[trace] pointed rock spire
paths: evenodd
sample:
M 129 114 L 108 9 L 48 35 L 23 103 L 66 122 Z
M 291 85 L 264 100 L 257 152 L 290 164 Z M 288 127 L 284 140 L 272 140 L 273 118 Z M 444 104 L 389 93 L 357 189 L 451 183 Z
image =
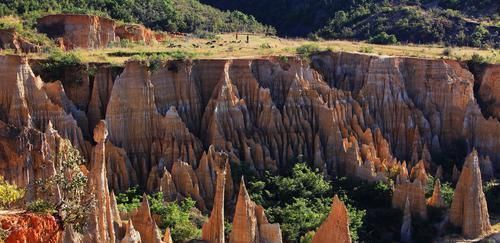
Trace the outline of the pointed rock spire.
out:
M 135 229 L 133 225 L 132 220 L 129 220 L 125 227 L 126 232 L 124 238 L 119 242 L 122 243 L 142 243 L 140 234 Z
M 250 243 L 269 242 L 278 243 L 282 242 L 281 230 L 279 224 L 270 224 L 264 212 L 264 208 L 252 201 L 249 196 L 245 185 L 243 177 L 241 179 L 240 188 L 237 201 L 230 240 L 231 243 Z
M 336 194 L 333 200 L 331 210 L 328 216 L 316 232 L 311 242 L 314 243 L 332 242 L 341 243 L 350 243 L 351 241 L 350 233 L 349 228 L 349 218 L 346 206 L 342 201 L 341 202 Z
M 216 173 L 216 187 L 213 208 L 209 218 L 207 222 L 205 222 L 202 228 L 202 239 L 211 243 L 225 243 L 224 228 L 224 197 L 226 170 L 226 163 L 219 161 L 220 162 L 214 165 Z
M 486 201 L 482 186 L 482 181 L 477 152 L 475 149 L 466 157 L 454 194 L 450 212 L 450 222 L 454 225 L 462 228 L 462 232 L 465 237 L 474 238 L 479 236 L 487 232 L 491 229 Z
M 159 230 L 151 215 L 150 210 L 149 203 L 146 194 L 143 195 L 143 200 L 139 208 L 135 210 L 131 216 L 132 221 L 137 229 L 143 242 L 160 243 L 161 239 Z
M 167 228 L 165 231 L 165 233 L 163 239 L 163 243 L 173 243 L 173 241 L 171 235 L 170 228 Z
M 411 208 L 409 200 L 407 196 L 405 204 L 404 211 L 403 221 L 401 229 L 401 242 L 406 243 L 411 242 L 412 234 L 412 229 L 411 231 L 412 224 L 411 213 L 410 208 Z
M 430 206 L 439 208 L 446 207 L 444 200 L 441 193 L 441 184 L 439 179 L 436 179 L 433 192 L 432 197 L 427 200 L 427 204 Z
M 236 205 L 235 213 L 233 221 L 233 225 L 230 237 L 230 243 L 242 243 L 259 242 L 258 222 L 255 213 L 255 203 L 251 201 L 251 200 L 246 189 L 243 177 L 242 176 L 240 184 L 240 188 Z
M 89 221 L 90 231 L 88 237 L 96 241 L 115 242 L 115 236 L 116 237 L 114 224 L 115 220 L 119 220 L 119 218 L 115 218 L 113 212 L 111 199 L 108 187 L 107 172 L 106 174 L 105 142 L 108 135 L 107 126 L 105 121 L 101 120 L 97 124 L 94 130 L 93 138 L 97 143 L 93 150 L 93 156 L 91 162 L 91 170 L 89 174 L 89 188 L 91 188 L 96 200 L 96 203 L 90 214 Z

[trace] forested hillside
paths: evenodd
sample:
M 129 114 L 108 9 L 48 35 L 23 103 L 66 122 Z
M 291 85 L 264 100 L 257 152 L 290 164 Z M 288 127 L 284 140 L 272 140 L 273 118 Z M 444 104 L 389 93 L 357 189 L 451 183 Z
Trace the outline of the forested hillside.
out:
M 372 0 L 320 0 L 277 0 L 273 1 L 259 0 L 248 1 L 228 0 L 201 0 L 222 9 L 236 9 L 255 16 L 259 21 L 276 27 L 280 35 L 289 36 L 305 36 L 316 33 L 318 37 L 366 40 L 381 34 L 394 35 L 397 42 L 430 43 L 442 42 L 454 45 L 487 46 L 499 46 L 499 40 L 499 1 L 491 0 L 408 0 L 404 1 Z
M 59 0 L 5 0 L 0 3 L 0 16 L 11 15 L 21 15 L 28 25 L 33 25 L 38 17 L 48 13 L 76 13 L 95 14 L 109 17 L 126 22 L 132 22 L 141 23 L 148 27 L 156 30 L 190 32 L 228 32 L 232 31 L 273 32 L 273 29 L 265 26 L 256 21 L 254 17 L 242 13 L 238 11 L 221 11 L 212 7 L 202 4 L 197 0 Z

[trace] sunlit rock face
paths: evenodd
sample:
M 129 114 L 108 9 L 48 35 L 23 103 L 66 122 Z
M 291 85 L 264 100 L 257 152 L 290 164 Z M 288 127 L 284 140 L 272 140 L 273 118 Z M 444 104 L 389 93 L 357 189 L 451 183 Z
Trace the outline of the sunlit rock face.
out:
M 63 48 L 68 50 L 77 48 L 90 49 L 95 49 L 107 47 L 109 43 L 115 41 L 115 21 L 104 17 L 79 14 L 51 14 L 38 19 L 38 23 L 37 28 L 39 32 L 47 34 L 52 39 L 61 38 L 60 44 Z
M 381 57 L 358 54 L 325 52 L 312 57 L 310 63 L 291 56 L 286 62 L 280 58 L 229 59 L 178 61 L 149 64 L 139 61 L 128 61 L 116 76 L 116 69 L 103 65 L 98 66 L 92 78 L 84 79 L 81 90 L 66 82 L 46 83 L 34 74 L 26 59 L 18 56 L 0 56 L 0 175 L 21 186 L 27 186 L 38 178 L 50 176 L 56 163 L 51 155 L 58 151 L 58 140 L 67 139 L 80 150 L 89 163 L 90 172 L 96 168 L 98 184 L 108 184 L 109 190 L 99 197 L 106 202 L 111 200 L 110 191 L 120 192 L 135 185 L 148 192 L 162 191 L 167 202 L 190 196 L 203 212 L 214 212 L 215 221 L 220 222 L 221 210 L 233 211 L 239 199 L 231 171 L 244 166 L 260 177 L 267 171 L 277 175 L 299 161 L 307 161 L 326 176 L 348 176 L 371 182 L 395 180 L 393 206 L 403 210 L 408 197 L 407 211 L 414 215 L 426 216 L 426 205 L 442 205 L 438 191 L 428 202 L 422 192 L 429 173 L 437 168 L 433 155 L 450 156 L 451 151 L 467 153 L 477 148 L 480 174 L 491 180 L 500 166 L 500 123 L 496 117 L 487 115 L 476 97 L 489 100 L 488 107 L 496 107 L 496 66 L 488 66 L 479 79 L 468 70 L 467 66 L 455 61 L 394 57 Z M 135 241 L 137 232 L 143 231 L 141 223 L 131 222 L 116 239 L 121 240 L 126 231 L 131 242 Z M 90 134 L 101 120 L 106 121 L 108 133 L 106 142 Z M 276 226 L 262 224 L 258 230 L 260 235 L 276 235 Z M 207 234 L 220 239 L 220 228 L 207 227 Z M 220 181 L 218 169 L 222 163 L 226 169 L 225 181 Z M 101 167 L 92 167 L 97 151 Z M 256 231 L 253 223 L 239 228 Z M 474 83 L 483 80 L 474 94 Z M 453 172 L 458 181 L 460 165 Z M 105 207 L 106 215 L 113 210 Z M 250 232 L 250 241 L 256 235 Z M 452 172 L 444 171 L 447 177 Z
M 473 150 L 466 158 L 463 168 L 454 193 L 449 217 L 452 224 L 462 228 L 463 235 L 469 238 L 475 238 L 487 232 L 491 229 L 486 199 L 483 191 L 482 184 L 481 174 L 479 166 L 479 159 L 476 150 Z

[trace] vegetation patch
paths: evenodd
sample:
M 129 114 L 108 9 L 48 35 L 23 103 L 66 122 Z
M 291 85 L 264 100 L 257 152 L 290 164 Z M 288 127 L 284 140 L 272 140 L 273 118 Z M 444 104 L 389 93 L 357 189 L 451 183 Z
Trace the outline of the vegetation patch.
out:
M 162 192 L 146 195 L 150 204 L 151 213 L 159 216 L 158 226 L 162 229 L 170 228 L 172 239 L 176 242 L 188 241 L 190 240 L 199 238 L 201 234 L 201 227 L 205 219 L 195 207 L 195 201 L 190 198 L 186 198 L 178 202 L 165 202 Z M 117 195 L 117 201 L 119 210 L 123 212 L 130 212 L 139 207 L 142 200 L 141 193 L 136 186 L 124 192 Z

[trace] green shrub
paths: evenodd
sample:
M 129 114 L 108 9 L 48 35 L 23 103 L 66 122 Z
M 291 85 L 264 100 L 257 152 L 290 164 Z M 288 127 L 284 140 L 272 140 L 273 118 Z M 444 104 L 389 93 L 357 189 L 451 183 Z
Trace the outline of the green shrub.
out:
M 373 53 L 373 47 L 371 46 L 362 46 L 359 48 L 359 52 L 364 53 Z
M 272 48 L 270 44 L 268 43 L 262 43 L 260 46 L 261 49 L 268 49 Z
M 139 191 L 137 186 L 129 188 L 123 193 L 116 194 L 116 198 L 119 211 L 126 212 L 130 212 L 135 209 L 139 207 L 142 199 L 142 197 Z
M 49 194 L 57 187 L 61 193 L 61 201 L 56 205 L 55 210 L 60 213 L 64 226 L 71 226 L 77 231 L 81 233 L 86 225 L 88 214 L 94 204 L 94 195 L 89 196 L 88 185 L 88 180 L 79 167 L 86 162 L 78 150 L 72 146 L 68 140 L 62 140 L 59 146 L 60 150 L 56 155 L 55 161 L 60 161 L 61 165 L 56 171 L 55 175 L 51 177 L 42 179 L 35 182 L 38 189 L 43 193 Z M 39 206 L 42 210 L 47 204 L 40 202 L 33 206 Z
M 491 56 L 486 56 L 486 57 L 481 55 L 477 53 L 473 53 L 470 60 L 469 59 L 469 63 L 474 64 L 480 64 L 493 63 L 493 57 Z
M 480 47 L 483 45 L 484 41 L 490 34 L 488 30 L 482 25 L 478 25 L 475 29 L 471 36 L 471 44 L 476 47 Z
M 186 198 L 179 202 L 164 202 L 162 191 L 151 195 L 147 195 L 150 206 L 151 213 L 159 216 L 158 226 L 162 229 L 170 228 L 172 239 L 176 242 L 187 241 L 198 238 L 201 233 L 200 229 L 202 222 L 197 222 L 196 217 L 199 216 L 195 214 L 196 211 L 195 206 L 196 202 L 190 198 Z M 140 206 L 142 199 L 141 193 L 138 189 L 138 187 L 132 187 L 123 193 L 119 193 L 116 197 L 119 210 L 123 212 L 130 212 Z
M 4 179 L 1 175 L 0 178 L 0 209 L 3 208 L 8 208 L 14 203 L 20 200 L 24 197 L 25 191 L 24 189 L 20 188 L 19 188 L 15 185 L 10 184 L 4 180 Z
M 305 44 L 296 48 L 296 53 L 301 57 L 305 59 L 311 58 L 310 57 L 310 56 L 316 53 L 320 52 L 320 47 L 316 44 Z
M 195 53 L 194 53 L 182 50 L 174 50 L 176 51 L 169 52 L 166 54 L 170 57 L 175 60 L 190 60 L 197 56 L 196 55 Z
M 442 53 L 443 56 L 448 56 L 448 57 L 453 55 L 453 49 L 449 48 L 445 48 Z
M 42 199 L 38 199 L 32 202 L 27 205 L 27 210 L 34 213 L 43 214 L 52 214 L 56 212 L 56 210 L 55 205 L 52 204 Z
M 273 176 L 267 173 L 262 180 L 249 180 L 247 187 L 251 196 L 252 200 L 266 208 L 266 212 L 271 222 L 280 223 L 285 241 L 298 241 L 302 236 L 315 229 L 320 225 L 329 213 L 333 195 L 332 186 L 329 181 L 325 180 L 319 171 L 310 169 L 306 163 L 296 163 L 286 176 Z M 349 212 L 351 236 L 354 240 L 358 239 L 358 230 L 362 225 L 365 212 L 354 207 L 346 203 Z M 346 202 L 346 198 L 341 199 Z
M 369 38 L 369 42 L 375 44 L 382 44 L 386 45 L 391 44 L 395 44 L 398 42 L 396 36 L 392 34 L 390 34 L 390 35 L 385 32 L 382 32 L 378 34 Z

